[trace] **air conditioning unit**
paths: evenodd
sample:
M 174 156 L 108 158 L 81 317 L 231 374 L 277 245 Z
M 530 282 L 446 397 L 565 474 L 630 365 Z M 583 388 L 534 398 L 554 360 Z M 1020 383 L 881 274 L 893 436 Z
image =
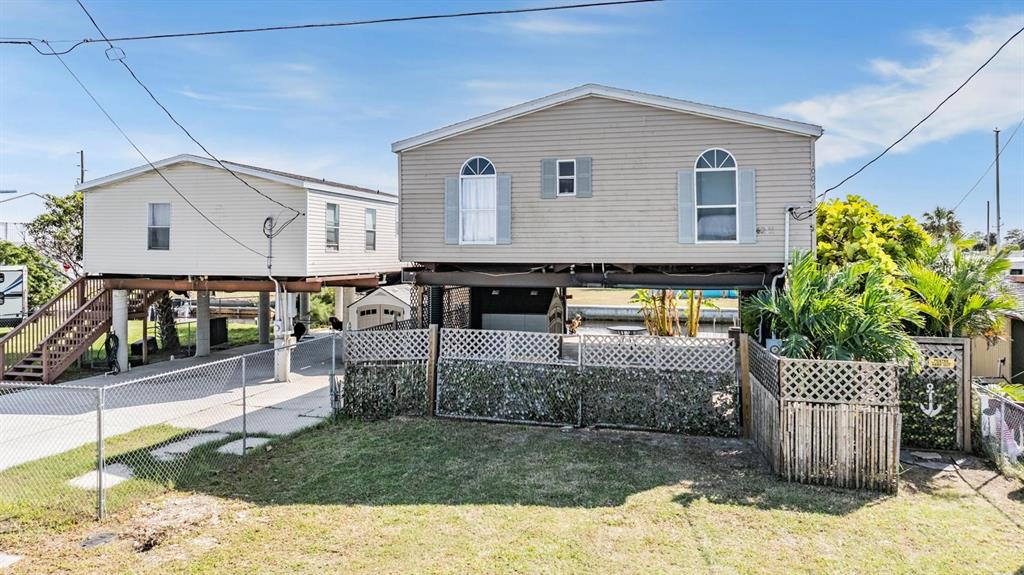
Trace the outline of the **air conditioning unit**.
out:
M 766 339 L 766 349 L 771 353 L 775 355 L 781 355 L 782 339 Z
M 401 283 L 410 284 L 415 283 L 416 277 L 419 270 L 403 270 L 401 273 Z

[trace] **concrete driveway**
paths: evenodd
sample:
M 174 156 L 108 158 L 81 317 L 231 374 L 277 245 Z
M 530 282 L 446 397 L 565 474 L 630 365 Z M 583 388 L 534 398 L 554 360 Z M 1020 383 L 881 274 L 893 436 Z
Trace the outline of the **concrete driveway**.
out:
M 12 384 L 0 384 L 0 470 L 70 450 L 96 441 L 98 388 L 104 388 L 103 435 L 107 438 L 151 425 L 164 424 L 184 429 L 236 433 L 242 431 L 244 388 L 246 429 L 250 435 L 274 436 L 288 434 L 316 424 L 330 412 L 328 375 L 331 361 L 330 339 L 325 334 L 314 334 L 314 338 L 293 348 L 290 382 L 273 383 L 273 352 L 265 345 L 244 346 L 214 353 L 208 358 L 190 358 L 146 366 L 115 376 L 96 376 L 62 385 L 28 389 Z M 244 354 L 246 366 L 244 387 L 239 356 Z

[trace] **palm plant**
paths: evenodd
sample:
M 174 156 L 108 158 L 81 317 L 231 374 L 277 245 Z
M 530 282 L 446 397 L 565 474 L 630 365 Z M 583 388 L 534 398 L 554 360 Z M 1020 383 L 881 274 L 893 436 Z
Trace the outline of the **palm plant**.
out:
M 937 207 L 932 211 L 923 213 L 924 222 L 922 226 L 928 233 L 937 238 L 952 238 L 962 236 L 962 224 L 953 210 L 941 207 Z
M 629 301 L 640 304 L 645 326 L 651 335 L 668 336 L 679 335 L 681 331 L 680 317 L 677 306 L 678 296 L 674 290 L 638 289 Z
M 1001 325 L 1005 312 L 1014 310 L 1014 300 L 1006 291 L 1002 280 L 1011 266 L 1007 256 L 1012 248 L 1004 248 L 991 253 L 969 253 L 968 241 L 936 241 L 921 262 L 912 262 L 906 265 L 904 282 L 925 320 L 916 330 L 922 335 L 956 337 L 982 335 L 993 337 Z
M 913 303 L 902 290 L 876 267 L 864 262 L 849 264 L 841 268 L 822 267 L 810 253 L 795 252 L 789 267 L 784 288 L 779 291 L 763 291 L 751 298 L 743 310 L 746 324 L 765 320 L 772 332 L 782 340 L 781 352 L 785 357 L 906 362 L 918 359 L 920 353 L 916 344 L 905 331 L 904 325 L 919 323 L 919 315 Z

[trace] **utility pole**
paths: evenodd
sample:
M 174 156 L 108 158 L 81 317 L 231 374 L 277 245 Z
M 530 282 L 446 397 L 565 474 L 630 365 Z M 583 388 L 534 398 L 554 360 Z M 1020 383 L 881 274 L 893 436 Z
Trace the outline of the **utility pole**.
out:
M 987 250 L 991 250 L 992 247 L 990 225 L 990 201 L 986 201 L 986 223 L 985 242 Z
M 997 127 L 994 131 L 995 135 L 995 197 L 996 201 L 995 208 L 995 224 L 996 232 L 995 243 L 997 248 L 1001 246 L 1001 221 L 1000 198 L 1000 169 L 999 158 L 1000 154 L 999 139 L 1000 130 Z
M 80 169 L 80 177 L 77 183 L 80 184 L 84 183 L 85 179 L 85 173 L 86 171 L 84 161 L 84 150 L 79 150 L 79 162 L 78 166 Z

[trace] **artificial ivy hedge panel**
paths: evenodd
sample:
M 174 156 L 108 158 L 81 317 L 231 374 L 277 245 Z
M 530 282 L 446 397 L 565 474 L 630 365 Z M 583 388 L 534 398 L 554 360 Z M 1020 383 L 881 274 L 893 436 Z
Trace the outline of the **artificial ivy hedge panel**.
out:
M 737 436 L 740 430 L 735 374 L 700 371 L 673 371 L 643 368 L 630 368 L 586 367 L 580 372 L 584 382 L 583 423 L 589 425 L 637 427 L 696 435 Z
M 575 366 L 565 366 L 506 362 L 443 359 L 438 363 L 437 384 L 437 414 L 443 415 L 570 425 L 578 424 L 580 385 Z
M 367 419 L 382 419 L 398 415 L 425 415 L 427 411 L 426 387 L 426 362 L 402 362 L 400 363 L 354 363 L 347 366 L 343 388 L 343 399 L 342 412 L 349 416 Z
M 904 373 L 900 382 L 901 442 L 903 446 L 930 449 L 957 450 L 958 388 L 959 382 L 956 377 L 950 378 L 927 377 L 920 374 L 915 375 Z M 930 416 L 924 412 L 932 409 L 941 408 L 937 414 Z M 932 385 L 931 403 L 929 400 L 928 384 Z

